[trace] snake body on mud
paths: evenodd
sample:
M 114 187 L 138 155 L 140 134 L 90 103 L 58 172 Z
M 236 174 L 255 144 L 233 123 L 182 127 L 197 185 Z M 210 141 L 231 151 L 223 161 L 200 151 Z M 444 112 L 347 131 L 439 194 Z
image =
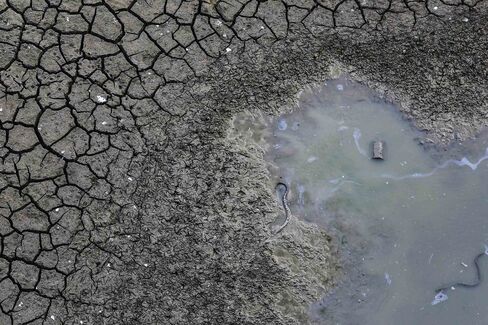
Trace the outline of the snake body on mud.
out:
M 276 235 L 280 232 L 285 228 L 288 223 L 290 218 L 291 212 L 290 208 L 288 207 L 287 196 L 289 191 L 287 185 L 281 182 L 280 182 L 276 185 L 275 189 L 278 189 L 278 187 L 284 187 L 284 191 L 282 196 L 281 199 L 282 204 L 285 211 L 285 220 L 283 224 L 279 227 L 275 233 Z

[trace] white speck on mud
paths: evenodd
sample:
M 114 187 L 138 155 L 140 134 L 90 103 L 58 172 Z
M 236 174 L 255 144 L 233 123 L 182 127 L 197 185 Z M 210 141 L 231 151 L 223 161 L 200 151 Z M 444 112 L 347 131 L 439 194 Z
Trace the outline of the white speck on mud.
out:
M 97 101 L 100 103 L 104 103 L 108 100 L 106 98 L 100 95 L 97 95 Z
M 309 163 L 311 163 L 317 160 L 318 160 L 318 158 L 314 156 L 312 156 L 308 158 L 307 161 Z
M 341 84 L 339 84 L 336 86 L 339 91 L 343 91 L 344 90 L 344 86 Z
M 232 51 L 232 49 L 230 48 L 226 48 L 226 52 L 228 53 Z

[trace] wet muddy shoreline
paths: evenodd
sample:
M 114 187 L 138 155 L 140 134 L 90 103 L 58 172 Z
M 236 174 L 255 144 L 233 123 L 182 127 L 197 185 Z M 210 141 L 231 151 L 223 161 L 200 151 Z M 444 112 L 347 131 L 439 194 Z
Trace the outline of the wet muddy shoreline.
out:
M 431 178 L 447 169 L 464 168 L 476 171 L 487 158 L 481 147 L 487 140 L 481 136 L 475 140 L 452 144 L 448 147 L 431 145 L 426 147 L 424 139 L 426 134 L 418 131 L 400 112 L 394 104 L 386 102 L 375 93 L 360 87 L 349 79 L 342 77 L 301 93 L 298 105 L 293 112 L 276 117 L 242 117 L 234 122 L 234 127 L 243 131 L 249 131 L 249 140 L 258 144 L 267 153 L 262 157 L 267 160 L 272 182 L 283 182 L 289 185 L 291 190 L 290 198 L 293 214 L 300 219 L 324 229 L 332 238 L 330 245 L 342 269 L 334 276 L 335 288 L 310 306 L 309 315 L 312 322 L 318 324 L 338 323 L 343 324 L 358 324 L 370 310 L 380 309 L 387 298 L 381 288 L 392 285 L 392 281 L 398 281 L 397 274 L 385 272 L 379 276 L 368 273 L 364 266 L 365 262 L 372 258 L 372 252 L 377 251 L 380 243 L 397 247 L 394 237 L 390 238 L 391 234 L 383 233 L 388 230 L 376 223 L 379 232 L 375 234 L 378 238 L 366 238 L 363 231 L 347 221 L 348 212 L 342 212 L 346 217 L 327 222 L 313 215 L 318 210 L 308 217 L 304 209 L 310 199 L 310 194 L 304 185 L 293 181 L 300 169 L 291 173 L 276 166 L 278 162 L 299 155 L 303 149 L 293 148 L 293 144 L 289 140 L 279 141 L 280 134 L 287 134 L 291 136 L 302 128 L 315 128 L 319 132 L 332 126 L 328 122 L 320 124 L 317 116 L 307 120 L 300 116 L 308 110 L 304 107 L 333 105 L 339 108 L 338 132 L 349 134 L 339 143 L 346 141 L 354 152 L 367 160 L 371 159 L 371 140 L 376 139 L 384 139 L 389 147 L 386 153 L 386 160 L 398 160 L 399 150 L 405 152 L 407 144 L 398 144 L 399 139 L 392 139 L 381 131 L 388 122 L 381 123 L 371 130 L 381 132 L 375 135 L 357 127 L 352 127 L 343 121 L 340 114 L 347 114 L 348 110 L 361 110 L 363 105 L 386 105 L 386 110 L 382 113 L 367 113 L 380 119 L 381 114 L 393 114 L 398 122 L 397 131 L 410 138 L 412 149 L 416 147 L 417 154 L 432 160 L 423 170 L 414 164 L 411 168 L 407 168 L 407 160 L 399 161 L 400 174 L 389 174 L 384 170 L 377 176 L 384 179 L 386 184 L 405 181 Z M 327 95 L 318 95 L 323 87 L 334 88 L 336 93 L 341 93 L 351 87 L 366 92 L 353 109 L 347 102 L 350 95 L 344 94 L 346 100 L 343 104 Z M 310 166 L 330 155 L 338 155 L 338 149 L 330 148 L 320 155 L 313 155 L 314 140 L 304 142 L 308 157 L 301 158 L 304 165 Z M 334 196 L 334 192 L 348 182 L 357 185 L 361 184 L 344 176 L 330 179 L 326 183 L 338 185 L 337 189 L 319 194 L 323 198 L 324 194 Z M 317 136 L 325 141 L 330 136 L 314 134 L 308 135 L 313 137 Z M 356 121 L 365 123 L 368 115 Z M 322 174 L 314 174 L 314 177 L 324 178 Z M 407 155 L 410 166 L 412 156 Z M 429 265 L 434 255 L 433 252 L 429 259 Z M 468 152 L 469 157 L 461 155 Z M 406 324 L 413 321 L 404 320 Z M 277 224 L 283 222 L 278 219 Z M 279 194 L 276 200 L 280 201 Z

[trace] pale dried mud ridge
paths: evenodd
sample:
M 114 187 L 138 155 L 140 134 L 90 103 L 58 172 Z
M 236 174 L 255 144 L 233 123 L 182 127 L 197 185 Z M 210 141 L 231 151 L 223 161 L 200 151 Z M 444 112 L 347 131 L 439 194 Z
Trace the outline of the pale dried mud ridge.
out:
M 1 0 L 0 5 L 0 259 L 0 324 L 305 324 L 309 304 L 326 292 L 340 268 L 330 249 L 331 238 L 317 228 L 294 219 L 282 234 L 270 241 L 269 224 L 282 212 L 274 197 L 260 150 L 227 137 L 232 117 L 246 110 L 277 114 L 292 107 L 297 93 L 304 87 L 343 74 L 367 84 L 383 96 L 400 104 L 405 115 L 427 134 L 426 142 L 445 144 L 472 136 L 487 124 L 488 4 L 481 0 L 287 0 L 197 1 L 159 0 Z

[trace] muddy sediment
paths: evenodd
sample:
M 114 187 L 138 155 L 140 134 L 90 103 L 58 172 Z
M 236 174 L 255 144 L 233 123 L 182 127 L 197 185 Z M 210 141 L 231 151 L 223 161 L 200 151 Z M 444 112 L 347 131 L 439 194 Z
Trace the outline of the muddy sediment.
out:
M 307 322 L 308 307 L 329 289 L 340 270 L 330 246 L 331 237 L 316 227 L 293 219 L 282 234 L 273 239 L 269 226 L 281 213 L 264 161 L 262 148 L 228 135 L 233 117 L 245 111 L 276 115 L 293 110 L 298 92 L 344 73 L 369 86 L 387 99 L 398 103 L 403 115 L 428 134 L 424 142 L 443 146 L 472 137 L 487 124 L 487 5 L 485 1 L 400 3 L 389 1 L 369 5 L 356 2 L 277 1 L 165 3 L 138 0 L 133 2 L 9 1 L 0 5 L 2 34 L 0 66 L 0 112 L 2 144 L 0 251 L 0 322 L 4 324 L 40 323 L 51 324 L 301 324 Z

